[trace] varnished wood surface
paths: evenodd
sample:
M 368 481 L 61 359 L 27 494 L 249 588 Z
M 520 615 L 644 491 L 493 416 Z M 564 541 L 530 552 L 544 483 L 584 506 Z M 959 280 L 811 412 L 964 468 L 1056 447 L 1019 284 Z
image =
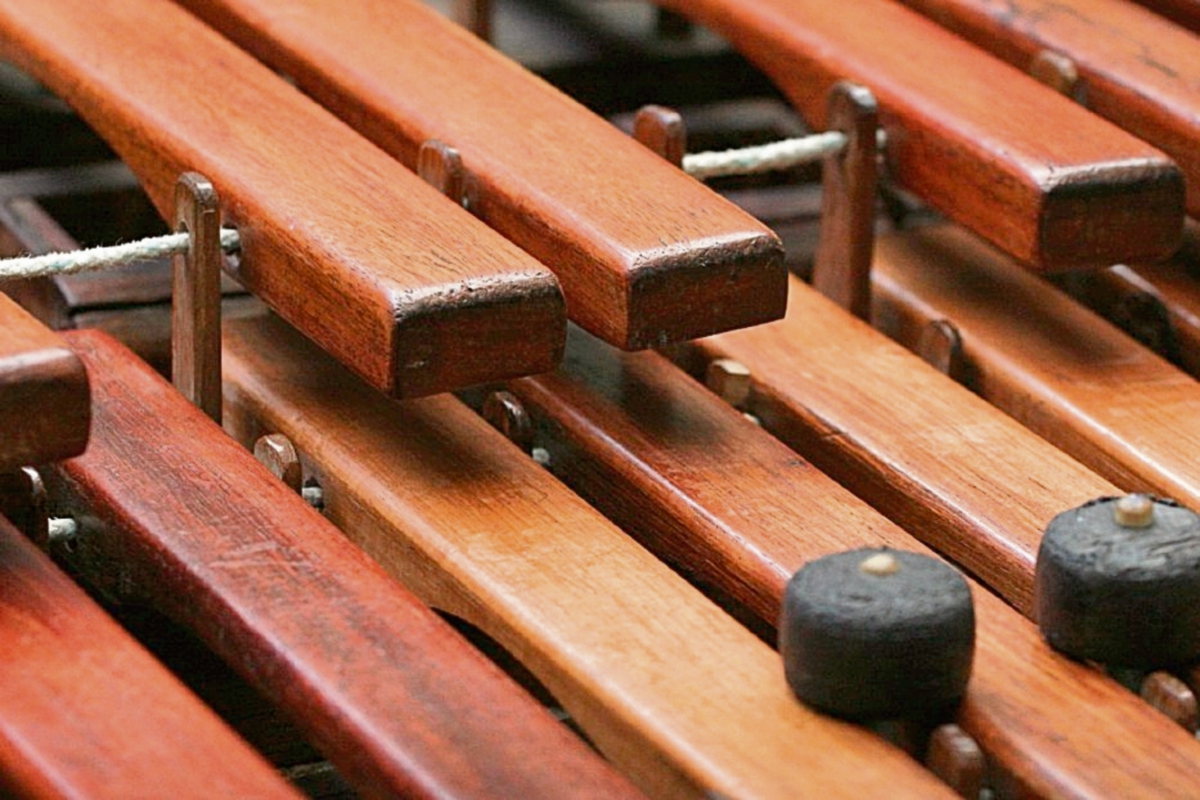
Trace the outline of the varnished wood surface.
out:
M 605 514 L 686 575 L 745 610 L 756 625 L 774 631 L 787 578 L 805 562 L 846 549 L 882 546 L 925 553 L 923 546 L 659 356 L 621 354 L 578 332 L 570 336 L 563 366 L 554 373 L 508 383 L 536 420 L 537 444 L 549 449 L 551 469 Z M 985 747 L 997 779 L 1022 796 L 1060 797 L 1191 796 L 1200 790 L 1200 744 L 1115 682 L 1054 653 L 1031 624 L 985 589 L 975 586 L 978 652 L 959 723 Z
M 781 322 L 698 341 L 693 354 L 702 359 L 728 357 L 744 363 L 754 376 L 750 408 L 767 427 L 818 467 L 932 547 L 962 565 L 1024 613 L 1031 613 L 1033 563 L 1044 527 L 1055 514 L 1096 497 L 1119 493 L 1113 486 L 882 335 L 835 306 L 795 278 L 789 294 L 789 315 Z
M 885 153 L 890 176 L 939 209 L 1020 259 L 1043 269 L 1061 269 L 1166 257 L 1178 244 L 1182 222 L 1183 186 L 1178 169 L 1158 151 L 1080 109 L 1018 71 L 991 58 L 912 11 L 886 0 L 833 3 L 822 0 L 763 0 L 749 4 L 728 0 L 660 0 L 660 4 L 684 13 L 720 33 L 774 80 L 811 124 L 824 127 L 825 94 L 836 80 L 848 79 L 865 85 L 879 98 L 881 124 L 889 136 Z
M 776 319 L 783 314 L 786 290 L 781 244 L 766 227 L 690 178 L 665 165 L 614 128 L 475 37 L 416 0 L 365 0 L 333 7 L 319 0 L 182 0 L 187 7 L 283 73 L 412 169 L 422 142 L 435 138 L 458 150 L 468 173 L 469 209 L 555 271 L 562 284 L 571 318 L 611 343 L 631 350 Z
M 992 248 L 953 226 L 936 226 L 878 240 L 873 273 L 876 324 L 905 343 L 913 343 L 916 333 L 931 319 L 949 319 L 961 333 L 970 386 L 986 399 L 1123 489 L 1167 496 L 1194 508 L 1200 508 L 1200 484 L 1195 475 L 1193 454 L 1200 446 L 1200 384 L 1045 282 L 1023 272 Z
M 907 5 L 1024 71 L 1040 51 L 1047 50 L 1071 59 L 1078 74 L 1086 107 L 1166 152 L 1181 167 L 1187 181 L 1187 209 L 1194 216 L 1200 213 L 1200 58 L 1200 37 L 1127 0 L 1017 0 L 1003 3 L 992 0 L 902 0 Z
M 435 606 L 467 620 L 496 639 L 541 680 L 601 750 L 653 796 L 803 797 L 942 796 L 947 790 L 898 751 L 862 729 L 814 715 L 791 698 L 777 654 L 566 489 L 461 403 L 446 396 L 401 404 L 388 403 L 278 323 L 240 321 L 226 327 L 226 422 L 244 442 L 271 431 L 287 434 L 324 491 L 327 514 L 380 562 Z
M 0 471 L 66 458 L 82 452 L 87 443 L 90 417 L 89 379 L 82 363 L 61 338 L 44 326 L 5 295 L 0 294 Z
M 63 556 L 101 592 L 149 603 L 192 631 L 283 711 L 356 788 L 366 796 L 563 797 L 628 796 L 633 789 L 494 666 L 391 579 L 309 506 L 275 479 L 242 448 L 121 346 L 94 331 L 66 334 L 93 376 L 95 428 L 87 454 L 45 471 L 51 514 L 75 516 L 82 528 L 73 549 Z
M 1200 3 L 1195 0 L 1137 0 L 1141 5 L 1193 31 L 1200 31 Z
M 0 637 L 5 655 L 0 661 L 0 793 L 7 797 L 39 798 L 62 797 L 114 798 L 298 797 L 270 767 L 145 651 L 4 518 L 0 516 Z
M 174 182 L 185 171 L 200 171 L 215 184 L 227 222 L 242 233 L 242 253 L 236 275 L 253 292 L 382 391 L 398 395 L 421 395 L 499 377 L 542 371 L 557 362 L 564 334 L 564 304 L 554 274 L 430 188 L 241 50 L 167 0 L 116 0 L 99 4 L 80 0 L 8 1 L 0 5 L 0 50 L 67 100 L 129 164 L 164 217 L 172 217 Z

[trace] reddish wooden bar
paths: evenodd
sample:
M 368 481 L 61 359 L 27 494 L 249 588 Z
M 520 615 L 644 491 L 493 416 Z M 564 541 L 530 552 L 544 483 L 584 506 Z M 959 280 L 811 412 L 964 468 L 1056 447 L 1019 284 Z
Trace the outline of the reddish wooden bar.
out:
M 554 270 L 562 283 L 571 319 L 610 342 L 626 349 L 638 349 L 772 320 L 783 315 L 787 289 L 780 242 L 768 229 L 711 191 L 654 158 L 610 125 L 417 0 L 364 0 L 343 5 L 334 13 L 320 0 L 182 0 L 185 5 L 267 63 L 296 80 L 297 84 L 409 167 L 417 168 L 420 145 L 433 138 L 459 151 L 469 177 L 466 201 L 471 211 Z
M 1018 0 L 1001 5 L 981 0 L 902 0 L 905 4 L 1015 66 L 1026 71 L 1039 52 L 1048 51 L 1070 59 L 1080 82 L 1078 90 L 1087 108 L 1164 151 L 1180 165 L 1188 187 L 1187 208 L 1192 216 L 1200 215 L 1200 61 L 1196 59 L 1200 38 L 1127 0 Z
M 565 309 L 554 274 L 434 191 L 254 59 L 167 0 L 115 0 L 99 4 L 79 0 L 9 1 L 0 4 L 0 52 L 57 91 L 127 161 L 164 217 L 172 218 L 175 182 L 182 172 L 199 171 L 212 181 L 224 205 L 225 224 L 240 228 L 243 246 L 234 273 L 243 284 L 380 390 L 400 397 L 427 394 L 497 378 L 542 371 L 557 363 L 564 335 Z
M 90 415 L 88 378 L 82 362 L 70 351 L 65 342 L 4 295 L 0 293 L 0 472 L 61 459 L 81 453 L 87 443 Z
M 125 799 L 151 796 L 190 797 L 294 798 L 299 796 L 255 753 L 145 651 L 4 518 L 0 516 L 0 638 L 5 644 L 0 666 L 0 790 L 5 796 L 30 798 L 81 797 Z
M 890 176 L 954 219 L 1036 269 L 1059 270 L 1165 257 L 1178 247 L 1183 219 L 1183 183 L 1178 169 L 1157 150 L 1087 113 L 1019 71 L 990 57 L 921 16 L 889 0 L 858 0 L 850 4 L 817 0 L 762 0 L 750 4 L 727 0 L 660 0 L 659 4 L 678 11 L 722 34 L 772 79 L 813 126 L 823 128 L 826 94 L 835 81 L 848 79 L 868 87 L 879 100 L 881 124 L 888 136 L 886 159 Z
M 77 518 L 81 528 L 67 562 L 86 576 L 93 588 L 121 599 L 147 602 L 189 629 L 289 716 L 306 736 L 365 796 L 496 797 L 629 796 L 633 789 L 499 670 L 385 574 L 317 513 L 125 349 L 99 333 L 73 332 L 65 334 L 93 377 L 95 428 L 87 454 L 45 470 L 50 514 Z

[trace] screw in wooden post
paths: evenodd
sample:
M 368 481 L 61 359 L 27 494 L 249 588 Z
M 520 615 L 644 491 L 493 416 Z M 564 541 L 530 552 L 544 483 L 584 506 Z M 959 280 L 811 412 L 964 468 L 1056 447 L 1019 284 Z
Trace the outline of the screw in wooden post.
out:
M 673 109 L 656 105 L 642 106 L 636 114 L 632 133 L 634 139 L 675 166 L 681 168 L 686 150 L 686 127 L 681 115 Z
M 220 216 L 217 195 L 211 183 L 198 173 L 184 173 L 177 182 L 175 194 L 175 229 L 190 234 L 187 254 L 174 258 L 172 326 L 172 377 L 175 388 L 217 423 L 221 423 L 221 268 L 223 255 L 220 243 Z
M 812 272 L 812 285 L 820 292 L 861 319 L 869 319 L 871 302 L 870 269 L 874 246 L 875 201 L 878 178 L 878 108 L 876 100 L 867 88 L 841 81 L 829 92 L 829 130 L 839 130 L 847 136 L 847 144 L 842 153 L 827 158 L 824 167 L 820 238 Z
M 1142 494 L 1131 494 L 1117 500 L 1113 506 L 1113 518 L 1118 525 L 1125 528 L 1146 528 L 1151 526 L 1155 520 L 1154 501 L 1149 496 Z

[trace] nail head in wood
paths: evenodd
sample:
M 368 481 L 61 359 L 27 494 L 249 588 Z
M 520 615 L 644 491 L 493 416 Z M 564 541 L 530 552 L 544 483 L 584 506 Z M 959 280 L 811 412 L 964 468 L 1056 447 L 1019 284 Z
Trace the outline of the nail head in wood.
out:
M 260 437 L 254 444 L 253 452 L 256 459 L 262 464 L 277 478 L 295 492 L 300 493 L 302 489 L 302 465 L 297 451 L 289 438 L 281 434 L 270 434 Z
M 923 717 L 944 711 L 963 697 L 973 660 L 975 619 L 971 592 L 958 571 L 934 558 L 905 551 L 862 549 L 825 556 L 802 567 L 787 585 L 779 629 L 779 647 L 789 685 L 803 702 L 826 713 L 857 720 Z M 862 569 L 864 562 L 883 565 L 881 574 Z M 887 560 L 870 561 L 883 554 L 896 563 L 890 572 Z
M 743 408 L 750 397 L 752 382 L 750 370 L 740 362 L 732 359 L 722 358 L 710 362 L 706 371 L 705 383 L 709 389 L 735 408 Z
M 1072 656 L 1115 666 L 1151 669 L 1186 663 L 1200 657 L 1200 516 L 1172 502 L 1148 497 L 1152 509 L 1146 510 L 1140 500 L 1112 497 L 1096 500 L 1057 515 L 1047 527 L 1039 549 L 1034 584 L 1036 616 L 1043 634 L 1052 646 Z M 1145 527 L 1132 527 L 1119 523 L 1118 517 L 1137 523 L 1152 520 Z
M 534 432 L 532 421 L 525 407 L 517 397 L 508 391 L 494 391 L 487 396 L 482 407 L 482 415 L 492 426 L 525 452 L 530 452 L 533 446 Z
M 818 291 L 861 319 L 869 318 L 871 301 L 870 268 L 873 255 L 876 190 L 878 179 L 878 105 L 870 90 L 855 84 L 841 81 L 831 89 L 829 96 L 828 129 L 839 131 L 847 136 L 847 144 L 842 153 L 825 159 L 820 236 L 812 274 L 812 284 Z
M 956 724 L 949 723 L 937 727 L 930 736 L 925 762 L 927 767 L 962 797 L 977 800 L 984 787 L 987 771 L 986 758 L 978 743 Z
M 681 168 L 686 150 L 686 128 L 682 116 L 675 110 L 657 105 L 647 105 L 640 108 L 635 117 L 632 136 L 639 142 L 675 166 Z
M 221 423 L 221 277 L 223 254 L 220 242 L 220 213 L 217 195 L 210 181 L 197 173 L 185 173 L 177 181 L 175 193 L 175 229 L 190 234 L 187 254 L 174 257 L 172 323 L 172 378 L 174 387 L 217 423 Z
M 1139 693 L 1144 700 L 1190 732 L 1196 732 L 1200 719 L 1196 696 L 1186 683 L 1168 672 L 1156 671 L 1146 676 L 1141 685 Z

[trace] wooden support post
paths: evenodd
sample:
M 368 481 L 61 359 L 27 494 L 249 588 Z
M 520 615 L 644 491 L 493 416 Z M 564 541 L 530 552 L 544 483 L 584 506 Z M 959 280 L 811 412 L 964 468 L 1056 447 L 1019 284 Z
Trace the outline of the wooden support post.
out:
M 686 151 L 686 127 L 680 114 L 673 109 L 656 105 L 647 105 L 640 108 L 634 120 L 633 136 L 637 141 L 675 166 L 682 168 L 683 157 Z
M 843 82 L 834 86 L 829 95 L 829 129 L 842 131 L 848 138 L 846 150 L 825 160 L 824 191 L 821 218 L 821 233 L 812 276 L 812 283 L 817 290 L 861 319 L 870 318 L 870 268 L 874 245 L 874 215 L 878 171 L 877 154 L 878 109 L 874 96 L 865 87 Z
M 223 256 L 220 241 L 220 212 L 215 190 L 207 179 L 195 173 L 186 173 L 180 177 L 176 189 L 175 225 L 177 231 L 189 233 L 190 239 L 187 254 L 174 259 L 172 335 L 172 379 L 176 388 L 217 423 L 221 423 L 221 267 Z

